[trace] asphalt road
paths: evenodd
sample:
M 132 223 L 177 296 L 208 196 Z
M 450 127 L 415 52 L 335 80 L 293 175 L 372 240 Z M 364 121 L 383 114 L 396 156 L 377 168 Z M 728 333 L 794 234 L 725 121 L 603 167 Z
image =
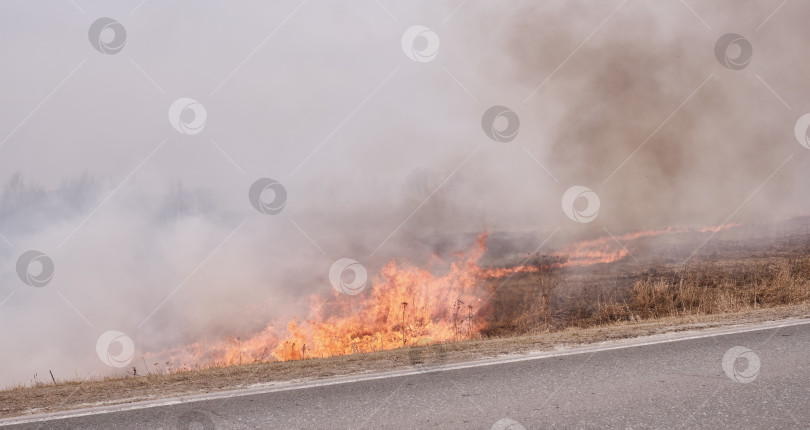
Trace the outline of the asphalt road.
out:
M 525 429 L 548 428 L 810 428 L 810 323 L 776 328 L 774 324 L 746 332 L 699 334 L 699 338 L 674 341 L 636 340 L 603 348 L 588 348 L 542 358 L 463 368 L 445 367 L 442 371 L 411 374 L 217 399 L 29 423 L 6 427 L 33 429 L 114 429 L 118 428 L 209 429 L 402 428 Z

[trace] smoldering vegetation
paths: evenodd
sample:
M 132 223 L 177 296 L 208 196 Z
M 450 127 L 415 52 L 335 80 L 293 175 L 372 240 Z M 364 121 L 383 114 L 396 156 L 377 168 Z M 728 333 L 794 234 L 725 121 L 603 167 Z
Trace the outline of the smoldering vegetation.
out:
M 549 256 L 533 255 L 523 260 L 542 268 L 536 273 L 522 273 L 505 280 L 493 280 L 494 292 L 487 328 L 481 332 L 486 336 L 506 336 L 617 323 L 627 323 L 667 317 L 684 317 L 738 312 L 753 309 L 806 303 L 810 297 L 810 218 L 799 217 L 776 223 L 735 228 L 717 234 L 712 241 L 703 245 L 705 233 L 668 235 L 655 241 L 633 240 L 625 244 L 632 255 L 620 261 L 577 268 L 554 267 Z

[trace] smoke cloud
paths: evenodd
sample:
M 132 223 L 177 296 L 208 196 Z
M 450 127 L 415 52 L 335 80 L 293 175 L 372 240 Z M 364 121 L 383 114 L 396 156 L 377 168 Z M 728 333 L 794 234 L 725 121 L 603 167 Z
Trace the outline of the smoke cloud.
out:
M 423 262 L 434 253 L 446 255 L 469 245 L 474 234 L 484 230 L 516 236 L 515 252 L 533 249 L 554 231 L 560 232 L 548 247 L 572 238 L 671 226 L 701 227 L 729 222 L 760 222 L 806 213 L 807 151 L 793 136 L 797 118 L 810 111 L 810 87 L 803 76 L 810 63 L 805 47 L 810 31 L 801 21 L 810 6 L 791 2 L 768 18 L 781 2 L 717 2 L 686 7 L 680 2 L 542 2 L 437 4 L 433 2 L 352 4 L 281 2 L 241 5 L 145 2 L 139 7 L 78 0 L 44 9 L 20 0 L 0 5 L 5 67 L 0 70 L 0 235 L 0 346 L 5 352 L 1 384 L 27 383 L 51 370 L 60 378 L 112 373 L 96 354 L 97 339 L 110 329 L 126 333 L 135 343 L 134 367 L 144 354 L 186 344 L 256 334 L 268 324 L 281 327 L 294 315 L 304 319 L 311 294 L 330 297 L 329 267 L 341 257 L 360 261 L 372 275 L 392 258 Z M 20 254 L 37 249 L 53 259 L 53 278 L 43 287 L 26 286 L 15 270 Z M 598 195 L 599 212 L 592 222 L 577 223 L 560 207 L 565 191 L 583 185 Z M 262 214 L 249 201 L 249 188 L 261 178 L 274 179 L 287 191 L 282 211 Z M 753 46 L 751 61 L 737 71 L 716 59 L 715 44 L 726 33 L 739 34 Z M 423 25 L 438 36 L 438 55 L 411 58 L 403 50 L 402 35 L 413 25 Z M 492 106 L 503 106 L 520 118 L 517 135 L 492 139 L 482 127 L 482 118 Z M 170 106 L 185 97 L 205 108 L 170 118 Z M 122 49 L 119 27 L 93 27 L 101 17 L 110 17 L 127 32 Z M 413 41 L 416 51 L 434 49 L 428 37 Z M 498 118 L 494 129 L 504 130 L 509 119 Z

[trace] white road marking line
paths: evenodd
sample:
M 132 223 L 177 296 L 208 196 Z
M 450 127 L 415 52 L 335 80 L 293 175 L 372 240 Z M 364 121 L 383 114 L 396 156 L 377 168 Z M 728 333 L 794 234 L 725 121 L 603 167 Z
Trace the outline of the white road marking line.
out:
M 432 370 L 415 369 L 392 371 L 368 375 L 360 375 L 334 378 L 326 380 L 305 382 L 286 382 L 257 384 L 250 388 L 211 393 L 116 405 L 95 407 L 86 409 L 34 415 L 25 417 L 13 417 L 0 420 L 0 427 L 5 426 L 120 412 L 204 401 L 321 387 L 391 378 L 513 363 L 609 351 L 737 334 L 810 324 L 810 318 L 791 321 L 775 321 L 754 325 L 700 329 L 685 332 L 673 332 L 635 338 L 601 342 L 593 345 L 571 347 L 569 350 L 541 351 L 525 354 L 495 358 L 463 363 L 446 365 Z M 643 339 L 663 338 L 652 340 Z

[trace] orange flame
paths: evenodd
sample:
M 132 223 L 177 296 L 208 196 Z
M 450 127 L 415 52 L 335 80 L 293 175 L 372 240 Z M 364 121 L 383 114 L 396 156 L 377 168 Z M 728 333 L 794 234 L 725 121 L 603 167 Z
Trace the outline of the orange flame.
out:
M 442 275 L 434 275 L 429 270 L 393 261 L 387 264 L 374 279 L 373 288 L 369 293 L 356 296 L 340 296 L 333 302 L 316 304 L 306 325 L 293 320 L 288 325 L 286 339 L 275 347 L 273 357 L 277 360 L 284 360 L 341 355 L 390 349 L 419 344 L 456 340 L 476 335 L 484 324 L 476 315 L 482 297 L 486 291 L 482 280 L 483 270 L 476 264 L 486 250 L 486 233 L 479 236 L 473 249 L 458 255 L 458 260 L 450 263 L 450 268 Z M 241 345 L 242 356 L 262 359 L 263 355 L 255 353 L 267 347 L 265 335 L 250 339 Z M 231 365 L 234 355 L 230 354 L 225 360 Z
M 246 340 L 221 341 L 211 346 L 195 344 L 171 352 L 173 359 L 193 363 L 206 361 L 221 365 L 231 365 L 258 362 L 291 360 L 394 349 L 406 346 L 451 341 L 476 337 L 486 325 L 481 311 L 490 291 L 485 280 L 538 271 L 538 266 L 531 264 L 497 268 L 481 268 L 478 262 L 485 252 L 487 232 L 480 234 L 473 249 L 458 254 L 443 274 L 435 276 L 429 268 L 442 260 L 435 257 L 426 269 L 393 260 L 384 266 L 373 280 L 370 290 L 356 296 L 337 295 L 333 301 L 320 296 L 312 296 L 310 315 L 304 324 L 295 319 L 288 322 L 283 340 L 276 327 L 269 325 L 259 333 Z M 646 237 L 689 232 L 717 232 L 740 225 L 728 224 L 722 226 L 693 229 L 672 227 L 661 230 L 649 230 L 616 236 L 612 235 L 574 243 L 553 256 L 556 266 L 585 266 L 619 261 L 630 254 L 624 243 Z

